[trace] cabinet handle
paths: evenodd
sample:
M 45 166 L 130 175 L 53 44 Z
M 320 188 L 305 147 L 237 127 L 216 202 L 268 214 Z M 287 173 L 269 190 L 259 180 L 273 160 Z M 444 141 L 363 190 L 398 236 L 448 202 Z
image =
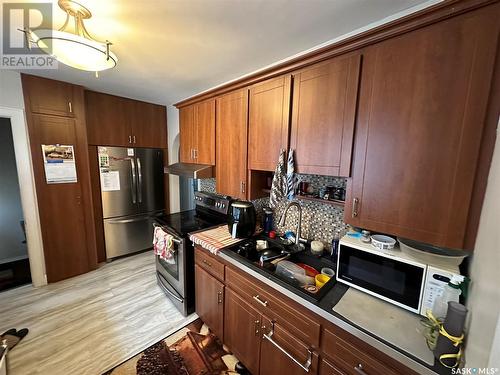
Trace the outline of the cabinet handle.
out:
M 212 264 L 205 259 L 203 259 L 202 262 L 206 265 L 210 267 L 212 267 Z
M 260 322 L 259 320 L 255 320 L 254 322 L 255 336 L 258 336 L 260 331 L 259 329 L 260 327 Z
M 196 159 L 197 159 L 198 156 L 197 149 L 193 149 L 193 158 Z
M 218 291 L 217 296 L 217 302 L 218 304 L 222 304 L 223 302 L 223 293 L 222 291 Z
M 73 112 L 72 107 L 72 102 L 70 101 L 68 102 L 69 112 L 72 113 Z
M 267 307 L 268 303 L 268 302 L 264 300 L 264 301 L 260 299 L 260 296 L 259 295 L 255 295 L 254 297 L 253 295 L 253 299 L 257 301 L 257 302 L 265 307 Z
M 189 150 L 191 151 L 191 159 L 194 159 L 194 149 Z
M 358 364 L 358 365 L 354 367 L 354 369 L 358 374 L 363 375 L 368 375 L 363 369 L 363 368 L 362 364 Z
M 271 322 L 271 330 L 268 334 L 264 333 L 263 338 L 267 340 L 272 344 L 284 354 L 299 366 L 306 372 L 309 373 L 312 363 L 312 359 L 313 353 L 311 349 L 308 349 L 308 356 L 306 362 L 303 364 L 298 360 L 291 354 L 282 347 L 273 339 L 274 331 L 274 322 Z
M 134 134 L 133 138 L 133 142 L 135 145 L 136 141 L 136 137 Z
M 245 182 L 243 181 L 241 181 L 241 193 L 245 193 Z
M 352 212 L 352 216 L 353 218 L 357 217 L 359 212 L 358 213 L 359 198 L 353 198 Z
M 130 135 L 128 136 L 129 140 L 129 144 L 133 143 L 132 142 L 132 136 Z

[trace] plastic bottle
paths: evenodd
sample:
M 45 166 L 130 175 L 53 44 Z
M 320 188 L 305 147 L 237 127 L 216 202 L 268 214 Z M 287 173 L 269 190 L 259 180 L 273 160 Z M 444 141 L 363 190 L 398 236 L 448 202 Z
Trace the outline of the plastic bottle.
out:
M 336 231 L 333 237 L 330 255 L 332 261 L 336 262 L 337 260 L 338 249 L 340 237 L 340 235 L 339 231 Z
M 445 287 L 442 295 L 436 298 L 432 310 L 433 315 L 437 318 L 443 319 L 446 315 L 448 308 L 448 302 L 453 301 L 458 303 L 461 292 L 460 284 L 465 281 L 465 277 L 461 275 L 453 275 L 449 283 Z

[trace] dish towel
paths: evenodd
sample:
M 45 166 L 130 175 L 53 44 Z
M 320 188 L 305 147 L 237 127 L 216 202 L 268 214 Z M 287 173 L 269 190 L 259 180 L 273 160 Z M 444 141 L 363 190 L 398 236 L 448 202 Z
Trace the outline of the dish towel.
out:
M 190 234 L 190 240 L 195 244 L 199 245 L 208 250 L 213 254 L 217 255 L 220 250 L 238 243 L 242 241 L 242 239 L 234 239 L 229 232 L 227 225 L 223 225 L 218 227 L 214 228 L 193 233 Z
M 175 260 L 174 256 L 175 252 L 174 245 L 174 240 L 173 236 L 167 233 L 160 227 L 155 227 L 154 231 L 153 240 L 153 248 L 154 254 L 160 256 L 160 258 L 164 260 L 170 264 L 175 264 Z
M 287 196 L 288 200 L 293 200 L 295 196 L 295 191 L 297 183 L 297 177 L 295 173 L 294 164 L 294 150 L 290 148 L 287 163 L 287 170 L 286 174 L 287 186 Z
M 287 189 L 287 183 L 284 166 L 285 160 L 285 150 L 281 149 L 277 165 L 275 171 L 271 187 L 270 200 L 270 207 L 275 208 L 279 202 L 285 198 Z

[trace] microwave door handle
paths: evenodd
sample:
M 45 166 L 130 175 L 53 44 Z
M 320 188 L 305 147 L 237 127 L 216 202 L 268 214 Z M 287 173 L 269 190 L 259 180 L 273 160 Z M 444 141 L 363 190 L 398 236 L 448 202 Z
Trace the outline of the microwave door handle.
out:
M 137 203 L 137 193 L 136 188 L 137 190 L 136 184 L 137 186 L 136 179 L 136 175 L 135 166 L 133 158 L 130 158 L 131 167 L 132 185 L 132 203 L 135 204 Z
M 138 199 L 139 203 L 142 203 L 142 170 L 140 158 L 137 158 L 137 162 L 138 178 Z

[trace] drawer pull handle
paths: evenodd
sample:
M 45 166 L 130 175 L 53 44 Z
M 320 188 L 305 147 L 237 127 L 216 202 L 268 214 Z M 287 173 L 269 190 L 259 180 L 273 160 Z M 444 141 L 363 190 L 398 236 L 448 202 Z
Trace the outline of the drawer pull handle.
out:
M 203 263 L 210 267 L 212 267 L 212 264 L 205 259 L 203 259 Z
M 358 364 L 358 365 L 354 367 L 354 369 L 358 374 L 363 375 L 368 375 L 363 369 L 363 368 L 362 364 Z
M 260 299 L 260 296 L 259 295 L 255 295 L 254 297 L 253 295 L 253 299 L 257 301 L 257 302 L 265 307 L 267 307 L 268 303 L 268 302 L 264 300 L 264 301 Z
M 355 218 L 357 217 L 359 213 L 358 210 L 359 202 L 359 198 L 355 198 L 353 199 L 352 210 L 352 217 Z
M 273 338 L 274 332 L 274 322 L 271 322 L 271 330 L 268 334 L 264 333 L 263 338 L 267 340 L 283 353 L 299 366 L 306 372 L 308 373 L 310 370 L 312 363 L 312 359 L 313 353 L 311 349 L 308 349 L 308 357 L 305 363 L 303 364 L 295 358 L 275 341 Z

